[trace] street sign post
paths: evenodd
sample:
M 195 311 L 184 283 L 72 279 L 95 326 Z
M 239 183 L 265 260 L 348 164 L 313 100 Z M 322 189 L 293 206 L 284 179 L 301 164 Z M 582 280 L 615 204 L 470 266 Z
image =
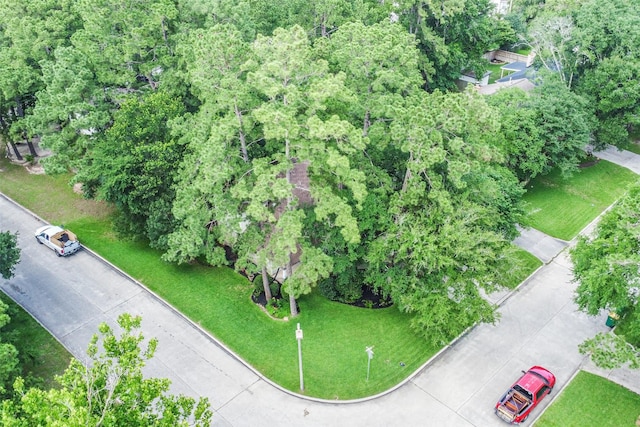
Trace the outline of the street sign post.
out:
M 366 349 L 365 350 L 368 356 L 367 376 L 367 382 L 369 379 L 370 367 L 371 361 L 373 358 L 374 354 L 373 350 L 374 346 L 369 346 L 371 347 L 366 347 Z
M 300 327 L 300 323 L 297 324 L 296 334 L 296 338 L 298 342 L 298 353 L 299 365 L 300 387 L 300 391 L 304 391 L 303 369 L 302 360 L 301 346 L 301 342 L 303 338 L 303 332 L 301 328 Z

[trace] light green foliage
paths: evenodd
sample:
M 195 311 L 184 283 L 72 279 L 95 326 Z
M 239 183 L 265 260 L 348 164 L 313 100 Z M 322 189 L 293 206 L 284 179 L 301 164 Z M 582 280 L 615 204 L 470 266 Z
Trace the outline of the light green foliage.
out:
M 624 366 L 634 369 L 640 369 L 640 349 L 627 342 L 624 337 L 613 333 L 603 334 L 605 333 L 599 333 L 594 337 L 580 344 L 579 348 L 581 353 L 588 354 L 596 365 L 604 369 L 617 369 Z
M 480 287 L 490 291 L 500 286 L 500 262 L 509 244 L 499 229 L 509 224 L 498 225 L 500 215 L 514 216 L 520 189 L 511 194 L 512 207 L 499 214 L 501 191 L 513 176 L 497 173 L 501 168 L 501 156 L 489 143 L 490 135 L 497 131 L 497 123 L 484 101 L 472 92 L 453 95 L 436 92 L 430 95 L 423 94 L 407 109 L 403 120 L 393 124 L 394 136 L 408 156 L 406 173 L 402 188 L 392 199 L 389 208 L 395 221 L 373 244 L 368 257 L 370 264 L 368 279 L 386 294 L 391 296 L 401 310 L 415 314 L 412 327 L 432 343 L 441 344 L 451 339 L 468 326 L 479 321 L 493 321 L 494 315 L 492 307 L 480 294 Z
M 75 32 L 72 37 L 72 42 L 90 61 L 95 71 L 97 80 L 106 86 L 137 87 L 136 78 L 142 76 L 154 89 L 157 83 L 155 68 L 164 66 L 165 57 L 172 53 L 169 38 L 172 22 L 178 16 L 174 2 L 167 0 L 155 0 L 151 1 L 141 0 L 81 0 L 74 3 L 74 7 L 83 22 L 82 28 Z
M 635 184 L 615 207 L 604 215 L 598 225 L 592 237 L 580 236 L 577 244 L 571 251 L 575 279 L 578 283 L 576 302 L 581 309 L 591 315 L 595 315 L 602 309 L 609 309 L 635 307 L 637 300 L 637 288 L 640 277 L 638 270 L 640 263 L 640 186 Z
M 54 51 L 55 61 L 42 62 L 42 78 L 46 82 L 45 87 L 36 94 L 36 105 L 26 119 L 29 135 L 41 135 L 41 144 L 53 151 L 54 155 L 45 161 L 45 169 L 49 172 L 53 173 L 66 171 L 68 167 L 79 167 L 90 145 L 90 135 L 104 128 L 109 119 L 108 104 L 104 102 L 102 90 L 97 84 L 92 68 L 84 55 L 72 47 L 59 47 Z
M 117 319 L 122 332 L 117 335 L 107 324 L 102 324 L 99 329 L 101 336 L 94 335 L 88 349 L 88 354 L 91 360 L 89 367 L 74 359 L 63 375 L 58 378 L 60 387 L 44 390 L 35 388 L 25 389 L 22 380 L 17 381 L 15 387 L 19 399 L 3 401 L 0 411 L 0 418 L 5 426 L 84 426 L 88 425 L 111 426 L 208 426 L 212 415 L 206 399 L 197 400 L 181 395 L 174 396 L 168 393 L 170 383 L 168 379 L 144 378 L 142 369 L 155 352 L 157 341 L 153 338 L 143 345 L 144 338 L 139 331 L 141 318 L 123 314 Z
M 0 276 L 5 279 L 10 279 L 15 274 L 15 265 L 20 261 L 20 249 L 17 245 L 17 233 L 14 234 L 7 231 L 5 232 L 0 232 Z
M 316 59 L 302 27 L 294 27 L 290 30 L 276 30 L 273 37 L 258 37 L 253 46 L 254 61 L 249 63 L 248 83 L 266 98 L 251 114 L 261 125 L 265 140 L 266 157 L 254 160 L 252 173 L 244 177 L 235 188 L 235 196 L 248 201 L 246 213 L 254 221 L 272 223 L 266 256 L 277 265 L 286 264 L 290 254 L 296 252 L 295 246 L 302 242 L 302 223 L 304 216 L 293 190 L 290 174 L 297 163 L 307 162 L 310 181 L 310 192 L 318 220 L 332 220 L 340 229 L 346 241 L 359 242 L 359 230 L 352 214 L 353 204 L 361 203 L 366 193 L 363 173 L 352 168 L 350 157 L 365 148 L 366 141 L 355 128 L 330 110 L 332 100 L 344 99 L 347 90 L 344 85 L 344 75 L 329 73 L 326 61 Z M 311 276 L 303 268 L 299 273 L 293 272 L 292 283 L 298 283 L 295 289 L 290 290 L 291 295 L 298 296 L 311 286 Z M 285 211 L 276 214 L 277 206 Z M 316 272 L 327 270 L 314 267 Z
M 577 244 L 570 252 L 574 267 L 573 272 L 578 286 L 576 292 L 576 301 L 580 309 L 591 315 L 596 315 L 603 309 L 617 311 L 625 316 L 626 328 L 636 340 L 640 337 L 640 317 L 637 313 L 640 256 L 640 186 L 636 183 L 615 207 L 604 215 L 591 237 L 580 236 Z M 640 353 L 636 347 L 625 341 L 623 337 L 602 334 L 581 344 L 581 352 L 591 354 L 595 363 L 608 369 L 620 366 L 628 362 L 632 368 L 640 368 Z
M 536 60 L 540 63 L 548 70 L 557 73 L 564 84 L 570 88 L 573 84 L 577 66 L 581 59 L 580 57 L 581 53 L 576 41 L 572 36 L 574 29 L 574 24 L 572 19 L 567 16 L 543 16 L 535 21 L 531 24 L 525 40 L 526 44 L 530 46 L 532 51 L 536 54 Z
M 358 102 L 351 102 L 354 116 L 354 122 L 361 123 L 363 134 L 368 135 L 379 144 L 388 142 L 388 123 L 404 105 L 406 95 L 420 89 L 422 80 L 418 68 L 419 54 L 414 36 L 407 34 L 405 29 L 399 24 L 380 23 L 368 26 L 356 22 L 343 25 L 331 38 L 327 47 L 329 60 L 332 68 L 346 73 L 346 84 L 357 98 Z
M 255 14 L 258 2 L 254 0 L 220 0 L 216 1 L 204 0 L 192 0 L 185 2 L 178 2 L 177 7 L 179 12 L 179 16 L 176 23 L 180 27 L 176 34 L 186 34 L 195 29 L 207 29 L 221 23 L 228 24 L 238 29 L 242 37 L 237 41 L 249 42 L 255 38 L 256 34 L 256 29 Z
M 195 31 L 178 48 L 187 61 L 187 71 L 192 90 L 202 103 L 198 111 L 173 122 L 173 130 L 181 135 L 181 139 L 189 148 L 190 154 L 179 169 L 180 175 L 173 211 L 179 225 L 169 237 L 169 249 L 164 258 L 184 263 L 203 254 L 212 265 L 222 265 L 227 262 L 218 244 L 236 245 L 244 220 L 239 213 L 239 201 L 231 197 L 230 186 L 240 177 L 249 172 L 251 166 L 250 162 L 259 146 L 252 140 L 260 136 L 253 131 L 254 121 L 249 113 L 258 101 L 244 80 L 245 73 L 243 66 L 250 54 L 249 45 L 243 42 L 239 32 L 231 25 L 217 25 L 209 29 Z
M 66 0 L 35 0 L 27 2 L 17 2 L 10 0 L 2 0 L 0 4 L 0 16 L 2 16 L 2 28 L 0 32 L 0 73 L 3 77 L 0 81 L 0 97 L 11 103 L 20 110 L 24 107 L 23 103 L 37 91 L 41 88 L 44 83 L 41 78 L 41 61 L 52 60 L 53 51 L 58 47 L 69 45 L 69 38 L 78 25 L 78 19 L 71 9 L 72 1 Z

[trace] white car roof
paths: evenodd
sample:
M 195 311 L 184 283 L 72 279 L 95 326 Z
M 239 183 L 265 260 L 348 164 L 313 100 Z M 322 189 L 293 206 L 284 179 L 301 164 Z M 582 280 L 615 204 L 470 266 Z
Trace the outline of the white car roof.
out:
M 52 235 L 64 230 L 61 227 L 52 225 L 48 225 L 38 228 L 35 232 L 35 234 L 38 235 L 44 233 L 51 235 Z

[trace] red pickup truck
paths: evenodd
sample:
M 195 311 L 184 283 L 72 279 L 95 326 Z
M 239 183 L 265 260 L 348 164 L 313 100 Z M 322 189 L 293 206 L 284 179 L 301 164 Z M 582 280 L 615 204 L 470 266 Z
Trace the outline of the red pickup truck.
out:
M 546 395 L 550 393 L 554 386 L 556 381 L 555 377 L 551 372 L 544 368 L 539 366 L 533 366 L 528 371 L 524 372 L 521 378 L 517 380 L 495 405 L 495 412 L 498 417 L 512 424 L 517 424 L 525 421 L 533 410 Z

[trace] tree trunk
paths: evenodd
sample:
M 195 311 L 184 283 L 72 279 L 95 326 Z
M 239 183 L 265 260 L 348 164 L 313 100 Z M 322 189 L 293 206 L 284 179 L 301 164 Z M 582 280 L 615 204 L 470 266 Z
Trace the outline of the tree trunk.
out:
M 24 135 L 23 136 L 28 146 L 30 153 L 34 158 L 38 156 L 38 154 L 33 143 L 32 139 L 27 137 L 28 136 Z
M 297 308 L 296 300 L 294 296 L 291 294 L 289 294 L 289 301 L 290 305 L 291 317 L 295 317 L 299 314 Z
M 402 189 L 401 191 L 402 193 L 406 192 L 409 180 L 411 177 L 411 172 L 409 167 L 407 164 L 407 167 L 403 181 Z M 413 154 L 414 153 L 410 152 L 410 157 L 409 161 L 410 163 L 413 159 Z
M 240 140 L 242 157 L 245 163 L 248 163 L 249 161 L 248 153 L 246 143 L 245 136 L 244 132 L 242 128 L 242 113 L 239 109 L 236 101 L 234 104 L 234 111 L 238 121 L 239 125 L 239 138 Z
M 370 121 L 370 112 L 368 109 L 365 114 L 364 120 L 363 123 L 363 136 L 367 136 L 368 132 L 368 130 L 371 124 Z
M 272 299 L 272 296 L 269 284 L 269 280 L 267 271 L 266 266 L 262 266 L 262 279 L 264 290 L 265 295 L 267 302 Z
M 295 297 L 293 295 L 293 289 L 290 289 L 289 294 L 290 309 L 292 317 L 297 317 L 298 313 Z M 290 149 L 288 137 L 285 142 L 285 155 L 287 160 L 292 161 L 290 154 Z M 291 263 L 291 252 L 289 255 L 289 261 L 287 262 L 286 271 L 290 275 L 292 274 Z M 291 166 L 286 171 L 286 179 L 289 184 L 291 184 Z M 286 207 L 287 210 L 291 209 L 292 196 L 291 195 L 287 198 Z M 285 280 L 282 281 L 285 282 Z
M 18 161 L 22 161 L 23 159 L 23 158 L 20 153 L 15 142 L 11 141 L 10 143 L 12 147 L 15 154 L 16 158 Z

